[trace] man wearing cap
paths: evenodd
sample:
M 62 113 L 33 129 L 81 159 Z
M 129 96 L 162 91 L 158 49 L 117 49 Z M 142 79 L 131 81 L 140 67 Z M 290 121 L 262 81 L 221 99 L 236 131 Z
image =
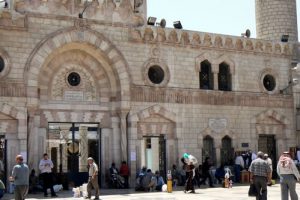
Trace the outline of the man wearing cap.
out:
M 263 160 L 264 155 L 263 152 L 259 151 L 257 154 L 257 159 L 253 160 L 249 168 L 250 174 L 250 180 L 255 186 L 257 193 L 256 200 L 267 200 L 267 183 L 270 182 L 271 182 L 271 170 L 268 164 L 265 160 Z
M 88 193 L 85 199 L 90 199 L 91 197 L 92 188 L 96 189 L 95 190 L 95 199 L 99 199 L 99 193 L 98 176 L 98 167 L 96 163 L 95 163 L 93 158 L 91 157 L 90 157 L 86 160 L 88 160 L 88 169 L 89 177 L 87 187 L 87 193 Z
M 26 195 L 27 195 L 29 187 L 29 170 L 27 165 L 23 163 L 23 159 L 22 155 L 17 155 L 16 158 L 16 164 L 13 168 L 12 175 L 10 178 L 10 181 L 14 181 L 15 186 L 15 190 L 14 192 L 15 196 L 15 200 L 24 200 Z

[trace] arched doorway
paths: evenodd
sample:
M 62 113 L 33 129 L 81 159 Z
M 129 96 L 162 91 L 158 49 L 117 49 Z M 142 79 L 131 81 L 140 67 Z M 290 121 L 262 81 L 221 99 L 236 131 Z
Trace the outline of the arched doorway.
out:
M 228 136 L 226 136 L 222 138 L 222 142 L 221 155 L 221 164 L 228 165 L 232 164 L 233 163 L 234 155 L 234 149 L 232 147 L 232 139 Z
M 213 163 L 216 163 L 216 154 L 214 144 L 214 139 L 210 136 L 208 135 L 204 137 L 203 140 L 202 158 L 203 162 L 204 161 L 206 157 L 210 157 Z

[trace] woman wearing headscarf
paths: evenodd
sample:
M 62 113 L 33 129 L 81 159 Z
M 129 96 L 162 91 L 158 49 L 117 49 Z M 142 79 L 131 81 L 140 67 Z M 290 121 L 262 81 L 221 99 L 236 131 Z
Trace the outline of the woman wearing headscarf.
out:
M 188 162 L 190 161 L 184 159 L 183 157 L 181 160 L 183 163 L 185 167 L 186 175 L 186 179 L 184 192 L 187 193 L 195 193 L 194 185 L 193 183 L 193 179 L 195 175 L 195 167 L 192 162 Z
M 298 196 L 296 192 L 296 182 L 300 180 L 300 176 L 295 164 L 291 158 L 290 153 L 288 152 L 284 152 L 280 157 L 277 166 L 277 172 L 280 178 L 281 192 L 281 200 L 289 200 L 288 193 L 290 193 L 291 200 L 298 200 Z

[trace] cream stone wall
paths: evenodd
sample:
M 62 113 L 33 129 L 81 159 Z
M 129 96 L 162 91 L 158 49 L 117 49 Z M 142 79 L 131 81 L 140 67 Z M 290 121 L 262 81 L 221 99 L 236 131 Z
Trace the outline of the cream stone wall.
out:
M 4 134 L 8 142 L 8 171 L 13 166 L 15 154 L 27 152 L 30 168 L 37 168 L 39 159 L 47 149 L 48 122 L 84 122 L 99 123 L 101 130 L 101 175 L 103 180 L 112 161 L 119 165 L 123 159 L 129 162 L 132 174 L 141 167 L 143 148 L 142 141 L 144 136 L 163 136 L 166 140 L 166 168 L 170 169 L 173 163 L 179 164 L 179 158 L 186 152 L 193 154 L 202 162 L 203 137 L 209 135 L 213 138 L 216 151 L 216 164 L 220 164 L 221 139 L 228 135 L 232 140 L 232 146 L 236 151 L 251 149 L 258 152 L 258 139 L 260 134 L 275 135 L 277 157 L 283 150 L 299 145 L 295 117 L 299 99 L 299 86 L 294 87 L 295 95 L 282 90 L 288 86 L 292 78 L 299 76 L 299 71 L 290 71 L 295 53 L 292 44 L 273 41 L 165 28 L 136 24 L 128 24 L 128 18 L 123 19 L 116 10 L 112 11 L 113 22 L 98 14 L 78 20 L 76 8 L 67 6 L 71 1 L 63 1 L 63 16 L 49 13 L 53 7 L 43 13 L 39 1 L 35 0 L 35 7 L 22 7 L 22 0 L 17 10 L 3 10 L 0 19 L 0 56 L 5 60 L 5 70 L 0 73 L 0 134 Z M 200 63 L 206 60 L 211 63 L 215 81 L 214 90 L 199 90 L 199 81 Z M 232 91 L 218 91 L 218 79 L 219 65 L 224 62 L 229 65 L 232 81 Z M 148 70 L 153 65 L 159 65 L 165 73 L 165 78 L 161 84 L 153 84 L 148 77 Z M 83 82 L 78 86 L 72 87 L 67 83 L 66 76 L 72 71 L 79 73 Z M 276 79 L 276 88 L 272 91 L 267 91 L 263 85 L 263 76 L 270 74 Z M 135 1 L 144 3 L 138 8 L 140 17 L 146 18 L 146 1 Z M 82 94 L 82 98 L 65 98 L 65 91 Z M 120 6 L 124 2 L 133 6 L 134 1 L 123 0 L 115 6 Z M 240 143 L 249 143 L 249 147 L 243 148 Z M 26 8 L 28 13 L 24 14 L 21 8 Z M 58 4 L 55 0 L 51 6 Z M 45 1 L 47 5 L 52 2 Z

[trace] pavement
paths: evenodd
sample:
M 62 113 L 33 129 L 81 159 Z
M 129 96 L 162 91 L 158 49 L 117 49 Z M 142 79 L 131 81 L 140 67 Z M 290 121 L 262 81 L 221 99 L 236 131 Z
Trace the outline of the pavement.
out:
M 226 199 L 235 200 L 252 200 L 256 199 L 252 197 L 248 197 L 248 193 L 249 185 L 234 185 L 233 188 L 227 189 L 229 188 L 216 187 L 212 188 L 202 187 L 200 189 L 196 187 L 196 194 L 185 194 L 183 191 L 183 187 L 176 187 L 172 193 L 160 192 L 146 192 L 148 193 L 140 192 L 136 192 L 132 189 L 100 189 L 100 199 L 103 200 L 188 200 L 200 200 L 222 200 Z M 33 194 L 29 194 L 26 199 L 31 200 L 37 200 L 35 199 L 44 200 L 82 200 L 83 197 L 78 198 L 74 198 L 71 190 L 69 191 L 61 191 L 57 193 L 58 197 L 54 198 L 49 197 L 47 198 L 43 197 L 43 193 Z M 268 200 L 281 200 L 280 193 L 280 185 L 276 184 L 268 188 Z M 13 200 L 14 198 L 13 194 L 5 194 L 2 200 Z M 300 185 L 296 184 L 298 185 L 297 192 L 300 196 Z

